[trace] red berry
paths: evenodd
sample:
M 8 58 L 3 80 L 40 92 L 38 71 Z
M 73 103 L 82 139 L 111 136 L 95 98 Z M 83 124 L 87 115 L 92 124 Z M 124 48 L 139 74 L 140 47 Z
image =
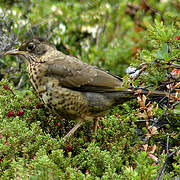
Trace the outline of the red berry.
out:
M 60 123 L 59 122 L 55 124 L 57 125 L 55 126 L 60 127 Z
M 37 153 L 33 153 L 31 157 L 33 160 L 35 158 L 36 154 Z
M 65 152 L 67 153 L 71 151 L 72 151 L 72 146 L 69 144 L 67 144 Z
M 8 145 L 7 140 L 5 140 L 4 144 Z
M 37 108 L 35 109 L 37 109 L 41 108 L 40 107 L 39 103 L 38 105 L 37 103 L 35 107 Z
M 23 105 L 21 106 L 22 110 L 25 106 Z
M 22 116 L 24 113 L 24 111 L 19 111 L 19 113 L 18 111 L 16 115 L 18 116 Z
M 72 150 L 72 146 L 69 144 L 67 144 L 66 149 L 70 151 Z
M 8 115 L 8 117 L 10 117 L 14 115 L 14 113 L 13 112 L 9 112 Z
M 7 85 L 5 85 L 2 87 L 6 90 L 9 89 Z
M 28 119 L 31 121 L 34 119 L 31 117 Z
M 87 169 L 86 168 L 85 173 L 89 173 L 91 172 Z
M 24 113 L 24 111 L 20 111 L 20 115 L 23 115 Z

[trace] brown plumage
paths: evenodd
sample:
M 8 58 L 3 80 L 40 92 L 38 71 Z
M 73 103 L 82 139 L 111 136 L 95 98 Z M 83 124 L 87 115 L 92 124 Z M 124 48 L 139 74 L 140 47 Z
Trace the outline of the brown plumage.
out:
M 9 52 L 5 54 L 18 55 L 24 58 L 27 65 L 27 69 L 31 83 L 35 90 L 38 94 L 43 103 L 57 113 L 69 120 L 76 119 L 79 121 L 74 128 L 63 138 L 65 138 L 71 135 L 84 121 L 94 119 L 99 116 L 104 116 L 112 106 L 125 102 L 131 98 L 135 97 L 133 90 L 124 88 L 123 89 L 121 79 L 105 71 L 94 66 L 89 65 L 83 62 L 78 59 L 64 54 L 56 49 L 55 46 L 46 40 L 41 38 L 35 38 L 27 41 L 20 46 L 18 50 Z M 151 94 L 155 96 L 159 96 L 166 95 L 162 92 L 158 92 L 156 91 Z M 148 93 L 145 89 L 143 93 Z

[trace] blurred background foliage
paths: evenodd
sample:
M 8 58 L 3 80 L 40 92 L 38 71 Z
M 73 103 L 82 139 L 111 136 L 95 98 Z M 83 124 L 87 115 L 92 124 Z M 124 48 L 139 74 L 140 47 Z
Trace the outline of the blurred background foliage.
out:
M 44 37 L 55 43 L 56 47 L 63 52 L 80 58 L 84 61 L 113 72 L 113 73 L 122 77 L 125 75 L 125 69 L 135 60 L 137 52 L 143 48 L 152 49 L 152 44 L 145 38 L 147 35 L 147 25 L 153 24 L 155 19 L 162 20 L 167 26 L 171 26 L 173 22 L 177 21 L 180 6 L 177 0 L 170 1 L 164 0 L 155 0 L 145 1 L 141 0 L 127 1 L 117 1 L 119 0 L 109 1 L 105 0 L 91 1 L 82 0 L 78 1 L 74 0 L 65 1 L 35 0 L 14 1 L 6 0 L 2 0 L 0 11 L 1 17 L 0 21 L 1 29 L 0 31 L 3 35 L 4 49 L 1 50 L 6 50 L 21 42 L 30 37 L 39 36 Z M 19 60 L 17 66 L 17 61 L 11 57 L 8 61 L 1 60 L 1 78 L 6 74 L 18 85 L 20 78 L 25 72 L 17 68 L 23 63 Z M 8 72 L 14 70 L 15 75 L 11 76 Z M 14 68 L 8 69 L 12 64 Z
M 40 103 L 32 92 L 26 71 L 25 65 L 21 59 L 9 56 L 5 58 L 2 53 L 15 48 L 28 38 L 38 36 L 46 38 L 55 44 L 57 49 L 65 53 L 79 58 L 83 61 L 107 70 L 123 78 L 125 86 L 130 83 L 134 86 L 140 85 L 154 89 L 164 89 L 168 83 L 172 83 L 172 89 L 179 88 L 175 86 L 179 79 L 179 70 L 175 70 L 175 78 L 172 77 L 172 71 L 175 67 L 171 63 L 178 64 L 180 55 L 179 47 L 180 33 L 180 2 L 175 0 L 67 0 L 0 0 L 0 79 L 7 79 L 0 82 L 0 103 L 1 107 L 0 116 L 1 121 L 0 138 L 0 158 L 1 168 L 0 175 L 3 179 L 26 178 L 31 176 L 35 179 L 59 179 L 93 179 L 97 178 L 112 179 L 154 179 L 162 175 L 160 169 L 169 160 L 163 179 L 169 179 L 178 175 L 179 170 L 178 163 L 178 156 L 170 156 L 170 160 L 164 156 L 179 146 L 178 138 L 179 116 L 171 110 L 158 108 L 155 117 L 159 122 L 155 123 L 159 133 L 151 133 L 144 119 L 142 124 L 137 114 L 141 112 L 138 105 L 136 100 L 124 104 L 120 107 L 114 108 L 109 116 L 102 118 L 99 124 L 98 137 L 93 137 L 90 126 L 88 123 L 71 139 L 66 144 L 58 139 L 72 126 L 74 122 L 67 124 L 62 121 L 58 122 L 55 117 L 48 116 L 38 105 Z M 145 64 L 145 69 L 138 79 L 133 79 L 125 71 L 130 65 L 140 70 Z M 15 97 L 8 88 L 17 94 Z M 10 80 L 15 85 L 9 84 Z M 153 161 L 158 157 L 158 161 Z

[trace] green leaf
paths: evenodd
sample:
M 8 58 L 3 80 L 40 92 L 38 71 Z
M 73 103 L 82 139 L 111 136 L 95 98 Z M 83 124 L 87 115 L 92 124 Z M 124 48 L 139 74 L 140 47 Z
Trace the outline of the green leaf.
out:
M 153 55 L 156 59 L 163 59 L 163 55 L 161 51 L 156 51 L 158 52 L 154 52 Z

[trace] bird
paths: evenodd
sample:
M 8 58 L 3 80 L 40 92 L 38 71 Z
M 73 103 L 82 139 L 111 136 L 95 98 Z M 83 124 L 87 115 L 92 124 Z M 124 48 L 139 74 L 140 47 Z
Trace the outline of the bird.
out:
M 62 117 L 68 120 L 77 120 L 77 124 L 63 137 L 65 139 L 70 136 L 85 122 L 93 119 L 95 123 L 94 130 L 96 133 L 97 125 L 97 118 L 101 116 L 105 116 L 113 106 L 123 103 L 131 99 L 136 97 L 134 93 L 135 92 L 133 88 L 127 88 L 123 87 L 121 78 L 118 77 L 107 71 L 88 64 L 75 57 L 67 55 L 57 50 L 54 44 L 53 44 L 46 39 L 40 37 L 36 37 L 27 40 L 21 44 L 17 50 L 6 51 L 5 55 L 17 55 L 23 58 L 26 64 L 27 70 L 31 84 L 38 96 L 45 106 Z M 165 96 L 165 93 L 160 91 L 152 91 L 150 96 Z M 148 94 L 149 90 L 142 90 L 142 93 Z

